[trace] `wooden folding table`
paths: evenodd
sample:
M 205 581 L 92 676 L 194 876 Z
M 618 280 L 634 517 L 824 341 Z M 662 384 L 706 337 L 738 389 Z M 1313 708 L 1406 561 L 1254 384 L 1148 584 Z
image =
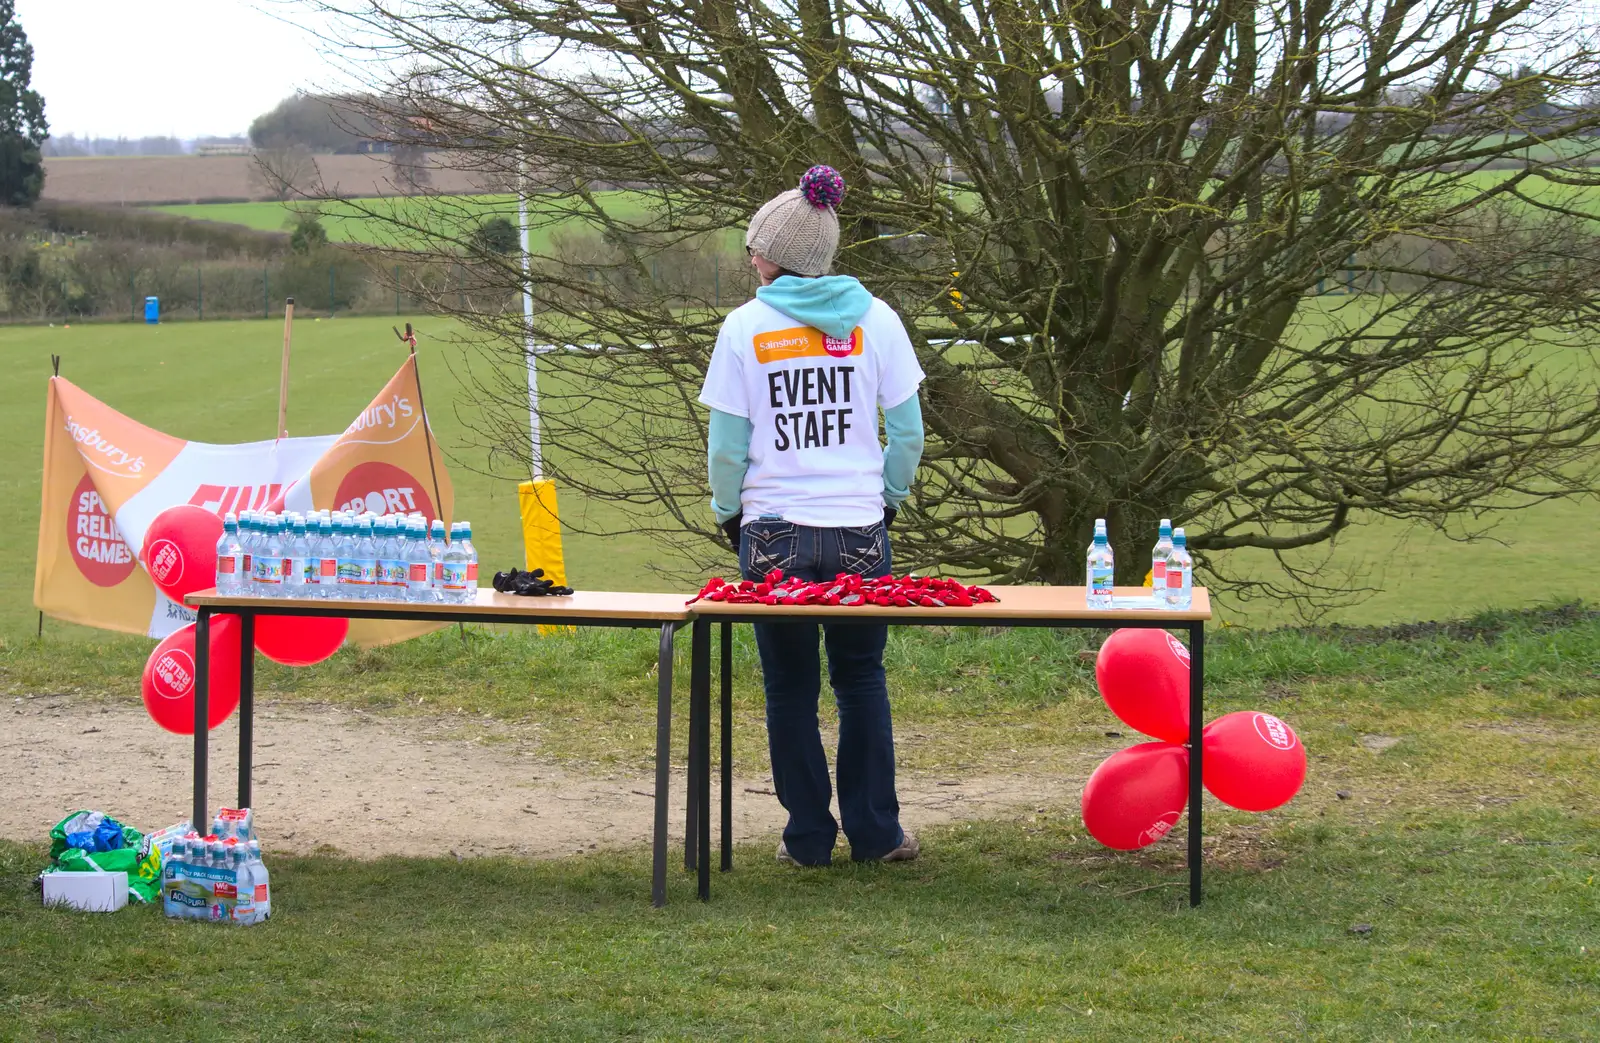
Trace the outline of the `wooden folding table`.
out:
M 1137 608 L 1088 609 L 1085 588 L 1052 586 L 988 587 L 1000 601 L 967 607 L 909 608 L 735 604 L 699 600 L 689 607 L 692 613 L 689 762 L 689 806 L 685 847 L 685 867 L 698 870 L 699 897 L 710 899 L 710 632 L 712 623 L 720 623 L 721 736 L 721 870 L 732 869 L 732 624 L 808 620 L 831 623 L 862 622 L 918 626 L 952 626 L 1110 628 L 1133 627 L 1187 631 L 1191 661 L 1189 697 L 1191 727 L 1187 851 L 1190 905 L 1201 902 L 1201 838 L 1202 748 L 1195 739 L 1204 723 L 1204 625 L 1212 616 L 1207 590 L 1195 588 L 1190 608 L 1178 611 Z M 1148 588 L 1116 588 L 1114 601 L 1132 605 L 1149 599 Z
M 475 602 L 462 604 L 330 599 L 298 599 L 222 596 L 211 589 L 191 595 L 185 600 L 197 609 L 193 818 L 194 829 L 203 829 L 207 820 L 209 629 L 212 615 L 237 615 L 240 619 L 240 669 L 238 806 L 251 806 L 253 724 L 254 624 L 259 615 L 618 627 L 659 629 L 655 806 L 653 842 L 652 902 L 659 907 L 665 903 L 667 821 L 674 634 L 690 619 L 683 595 L 621 592 L 579 591 L 570 596 L 521 598 L 480 587 Z

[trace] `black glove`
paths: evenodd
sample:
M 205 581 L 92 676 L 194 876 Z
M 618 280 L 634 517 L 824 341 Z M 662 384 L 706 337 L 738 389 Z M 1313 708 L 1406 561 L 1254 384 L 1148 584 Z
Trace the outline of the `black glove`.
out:
M 726 522 L 722 523 L 721 528 L 733 548 L 737 553 L 740 545 L 740 537 L 742 522 L 742 511 Z
M 570 595 L 575 591 L 570 587 L 557 585 L 551 580 L 544 578 L 544 570 L 538 568 L 526 573 L 514 567 L 510 572 L 497 572 L 493 577 L 492 586 L 498 592 L 523 596 L 561 596 Z
M 898 512 L 896 507 L 885 506 L 883 517 L 883 524 L 885 528 L 891 527 L 897 515 Z

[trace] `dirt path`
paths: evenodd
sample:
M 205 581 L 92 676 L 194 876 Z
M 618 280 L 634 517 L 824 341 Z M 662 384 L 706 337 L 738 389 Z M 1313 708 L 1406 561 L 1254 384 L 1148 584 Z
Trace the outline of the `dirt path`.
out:
M 484 726 L 495 741 L 438 737 L 446 727 L 460 733 L 460 722 L 377 717 L 328 707 L 268 703 L 257 708 L 254 798 L 267 849 L 307 851 L 326 845 L 358 858 L 385 855 L 496 854 L 548 857 L 649 842 L 653 813 L 653 776 L 646 773 L 586 776 L 534 756 L 534 744 L 503 724 Z M 35 698 L 0 709 L 0 838 L 40 841 L 64 814 L 78 808 L 101 808 L 141 828 L 158 828 L 186 816 L 191 797 L 191 739 L 156 730 L 141 708 L 106 706 L 65 699 Z M 991 774 L 957 779 L 901 778 L 903 820 L 909 829 L 963 819 L 994 818 L 1075 801 L 1084 779 Z M 785 819 L 766 778 L 735 778 L 734 828 L 739 840 L 777 836 Z M 237 761 L 236 717 L 212 733 L 210 792 L 213 807 L 232 802 Z M 684 778 L 675 771 L 672 783 L 673 836 L 682 836 Z

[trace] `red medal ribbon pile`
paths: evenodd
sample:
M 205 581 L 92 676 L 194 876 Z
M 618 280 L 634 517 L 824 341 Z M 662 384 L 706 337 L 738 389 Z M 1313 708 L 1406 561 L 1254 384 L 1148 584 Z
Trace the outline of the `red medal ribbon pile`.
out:
M 913 576 L 869 578 L 849 573 L 839 573 L 832 581 L 810 582 L 795 577 L 785 578 L 781 570 L 773 569 L 759 582 L 747 580 L 732 583 L 714 576 L 688 604 L 703 600 L 736 604 L 873 606 L 886 607 L 962 607 L 999 601 L 992 593 L 982 587 L 964 585 L 957 580 Z

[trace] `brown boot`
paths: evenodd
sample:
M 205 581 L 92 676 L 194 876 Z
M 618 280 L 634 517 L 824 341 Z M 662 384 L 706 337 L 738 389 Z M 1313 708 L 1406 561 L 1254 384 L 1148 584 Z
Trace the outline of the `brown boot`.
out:
M 918 859 L 920 852 L 920 844 L 916 837 L 908 832 L 903 832 L 903 839 L 897 847 L 883 856 L 879 860 L 883 862 L 889 862 L 908 861 Z

